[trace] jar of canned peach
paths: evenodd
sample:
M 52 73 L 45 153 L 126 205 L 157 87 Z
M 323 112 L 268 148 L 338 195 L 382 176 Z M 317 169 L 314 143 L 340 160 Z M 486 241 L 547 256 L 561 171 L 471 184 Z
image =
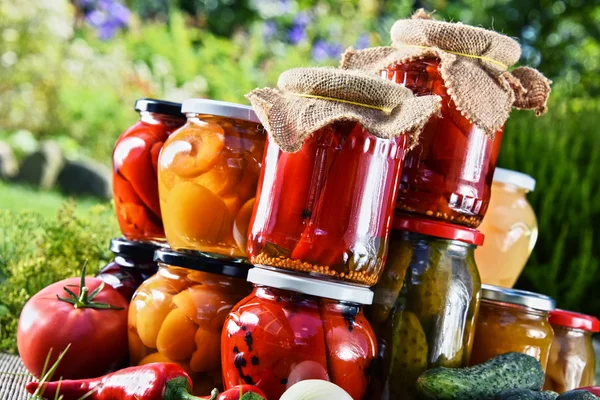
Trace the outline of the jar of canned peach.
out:
M 244 260 L 246 256 L 246 239 L 250 218 L 252 213 L 265 142 L 263 130 L 255 114 L 249 106 L 204 99 L 190 99 L 183 102 L 182 112 L 187 115 L 187 123 L 168 138 L 160 154 L 158 172 L 160 204 L 163 215 L 166 237 L 170 247 L 176 250 L 195 250 L 211 256 L 220 255 Z
M 192 378 L 195 395 L 206 395 L 214 388 L 222 388 L 220 348 L 221 332 L 228 313 L 239 301 L 251 292 L 251 286 L 246 280 L 249 266 L 242 264 L 228 264 L 222 261 L 198 255 L 185 254 L 166 249 L 156 251 L 155 258 L 159 266 L 157 274 L 145 281 L 136 292 L 130 304 L 128 322 L 128 335 L 131 365 L 142 365 L 155 362 L 173 362 L 179 364 Z

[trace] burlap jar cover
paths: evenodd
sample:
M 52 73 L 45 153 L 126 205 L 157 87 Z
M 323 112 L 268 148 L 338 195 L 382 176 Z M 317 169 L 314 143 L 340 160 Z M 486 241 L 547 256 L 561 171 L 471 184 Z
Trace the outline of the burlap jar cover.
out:
M 410 135 L 409 145 L 415 145 L 419 132 L 431 116 L 438 113 L 441 107 L 439 96 L 414 96 L 411 91 L 401 86 L 365 72 L 356 70 L 350 71 L 333 68 L 297 68 L 286 71 L 280 75 L 277 88 L 256 89 L 247 95 L 258 117 L 274 142 L 285 152 L 299 152 L 306 137 L 321 128 L 338 121 L 356 121 L 375 136 L 388 139 L 403 134 Z
M 546 104 L 550 91 L 550 81 L 534 68 L 521 67 L 508 71 L 520 58 L 521 50 L 518 42 L 506 36 L 484 29 L 461 24 L 433 20 L 429 14 L 420 9 L 411 19 L 398 20 L 391 29 L 392 47 L 379 47 L 356 51 L 349 48 L 343 56 L 340 67 L 349 70 L 357 69 L 377 73 L 392 65 L 416 61 L 432 57 L 440 59 L 440 72 L 447 90 L 457 109 L 472 122 L 491 135 L 503 126 L 508 117 L 512 107 L 535 110 L 537 116 L 546 112 Z

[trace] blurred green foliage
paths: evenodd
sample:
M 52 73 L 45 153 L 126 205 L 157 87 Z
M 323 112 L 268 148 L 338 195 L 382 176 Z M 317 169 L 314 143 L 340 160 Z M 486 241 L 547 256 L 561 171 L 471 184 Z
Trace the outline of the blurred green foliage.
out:
M 600 282 L 599 261 L 600 236 L 594 228 L 600 223 L 600 179 L 599 142 L 596 132 L 600 105 L 600 0 L 455 0 L 344 0 L 124 0 L 133 13 L 128 26 L 109 40 L 101 41 L 82 13 L 81 0 L 28 0 L 0 0 L 0 99 L 6 110 L 0 114 L 0 138 L 55 138 L 75 152 L 109 163 L 113 144 L 119 134 L 137 119 L 132 106 L 137 97 L 154 97 L 178 101 L 191 97 L 205 97 L 245 103 L 244 94 L 256 87 L 275 85 L 279 73 L 294 66 L 334 65 L 345 47 L 388 45 L 390 27 L 396 19 L 406 17 L 419 7 L 437 11 L 438 17 L 491 28 L 519 39 L 523 46 L 522 64 L 536 66 L 555 82 L 548 114 L 538 119 L 530 113 L 515 111 L 507 123 L 499 165 L 529 173 L 538 180 L 537 190 L 529 196 L 540 221 L 540 238 L 519 286 L 556 296 L 560 307 L 600 314 L 600 300 L 587 295 Z M 58 279 L 68 272 L 52 270 L 64 263 L 73 274 L 87 256 L 93 264 L 103 259 L 109 234 L 88 222 L 68 224 L 80 238 L 64 240 L 64 251 L 92 240 L 91 254 L 71 254 L 68 259 L 56 252 L 39 259 L 49 242 L 63 240 L 60 233 L 43 232 L 50 222 L 37 215 L 0 214 L 0 228 L 32 233 L 29 253 L 17 251 L 0 254 L 0 263 L 7 253 L 16 260 L 6 273 L 11 286 L 24 283 L 14 276 L 14 271 L 38 271 L 45 262 L 52 267 L 44 279 Z M 43 283 L 37 279 L 37 284 L 10 296 L 12 303 L 0 303 L 14 317 L 20 303 Z M 7 338 L 3 325 L 0 337 Z M 14 219 L 23 224 L 15 228 Z

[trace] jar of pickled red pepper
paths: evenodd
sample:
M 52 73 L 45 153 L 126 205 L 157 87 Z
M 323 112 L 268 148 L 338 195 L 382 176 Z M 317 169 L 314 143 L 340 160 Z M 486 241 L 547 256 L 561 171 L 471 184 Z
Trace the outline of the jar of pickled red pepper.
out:
M 317 131 L 306 139 L 300 151 L 293 153 L 284 152 L 273 142 L 267 141 L 257 196 L 257 202 L 250 223 L 248 253 L 253 264 L 294 271 L 325 279 L 342 281 L 370 287 L 376 283 L 383 269 L 388 247 L 388 239 L 397 191 L 398 181 L 408 137 L 403 135 L 390 139 L 376 138 L 359 124 L 351 122 L 337 122 Z
M 527 262 L 536 242 L 538 234 L 538 227 L 535 212 L 526 197 L 527 193 L 535 189 L 535 180 L 526 174 L 501 168 L 497 168 L 494 174 L 493 189 L 487 213 L 479 229 L 486 237 L 486 244 L 478 248 L 475 254 L 482 281 L 487 284 L 511 288 L 516 282 Z
M 204 99 L 190 99 L 183 102 L 182 111 L 188 118 L 187 123 L 166 141 L 159 160 L 158 177 L 161 209 L 164 215 L 166 236 L 170 247 L 176 250 L 193 250 L 212 256 L 222 255 L 242 260 L 246 259 L 246 245 L 248 225 L 252 212 L 265 141 L 265 136 L 256 116 L 249 106 Z
M 504 129 L 497 131 L 493 137 L 485 134 L 483 130 L 472 123 L 457 109 L 446 88 L 440 72 L 440 61 L 435 58 L 426 58 L 403 64 L 394 64 L 381 72 L 383 77 L 409 88 L 417 95 L 434 94 L 442 97 L 442 105 L 441 116 L 432 116 L 422 131 L 418 145 L 406 154 L 396 206 L 398 211 L 477 228 L 485 214 L 489 203 L 492 182 Z
M 154 259 L 155 249 L 161 248 L 153 243 L 145 242 L 130 241 L 123 238 L 116 238 L 110 241 L 110 249 L 115 255 L 114 260 L 101 269 L 97 277 L 120 292 L 127 300 L 131 300 L 135 291 L 144 281 L 157 272 L 157 265 Z
M 121 135 L 115 145 L 113 156 L 113 192 L 115 207 L 120 228 L 125 238 L 132 240 L 147 241 L 164 241 L 165 237 L 159 201 L 157 178 L 157 167 L 159 154 L 163 144 L 170 134 L 185 123 L 185 117 L 181 112 L 181 104 L 151 99 L 141 99 L 135 102 L 135 110 L 140 113 L 140 120 Z
M 367 314 L 377 334 L 380 354 L 377 367 L 373 372 L 374 379 L 370 392 L 372 399 L 417 399 L 416 380 L 425 370 L 436 367 L 463 367 L 468 365 L 472 346 L 476 318 L 479 306 L 481 284 L 474 256 L 475 248 L 483 243 L 484 236 L 477 230 L 427 219 L 395 216 L 390 242 L 390 250 L 384 274 L 374 290 L 375 294 L 373 305 L 367 309 Z
M 595 386 L 595 375 L 596 359 L 592 341 L 592 335 L 600 331 L 600 322 L 596 317 L 563 310 L 555 310 L 550 312 L 549 320 L 555 333 L 549 356 L 546 374 L 545 390 L 550 390 L 560 393 L 582 387 Z
M 181 366 L 193 379 L 194 395 L 208 395 L 214 387 L 222 388 L 220 349 L 221 333 L 225 319 L 233 306 L 250 293 L 251 285 L 246 282 L 248 267 L 243 264 L 227 264 L 219 260 L 202 256 L 185 254 L 166 249 L 157 250 L 155 258 L 158 262 L 159 268 L 158 273 L 143 283 L 134 295 L 129 308 L 128 329 L 130 358 L 132 365 L 142 365 L 155 362 L 174 362 Z
M 555 301 L 548 296 L 516 289 L 510 289 L 487 285 L 482 285 L 482 299 L 478 317 L 470 365 L 480 364 L 498 355 L 509 352 L 520 352 L 534 357 L 540 361 L 542 367 L 545 371 L 553 338 L 553 331 L 549 321 L 549 314 L 555 307 Z
M 376 341 L 370 325 L 363 314 L 361 305 L 371 303 L 372 293 L 369 289 L 277 272 L 261 268 L 254 268 L 249 271 L 248 280 L 255 284 L 253 293 L 236 305 L 226 320 L 222 336 L 221 356 L 225 389 L 242 383 L 254 385 L 261 389 L 269 399 L 279 399 L 286 389 L 300 381 L 310 379 L 328 380 L 341 387 L 356 400 L 362 399 L 368 386 L 367 370 L 376 354 Z

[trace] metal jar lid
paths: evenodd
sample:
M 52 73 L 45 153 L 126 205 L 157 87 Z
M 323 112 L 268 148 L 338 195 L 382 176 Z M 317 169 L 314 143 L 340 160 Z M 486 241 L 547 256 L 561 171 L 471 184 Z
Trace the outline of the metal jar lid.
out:
M 124 238 L 115 238 L 111 240 L 109 249 L 117 256 L 123 257 L 127 259 L 131 259 L 134 263 L 150 263 L 154 261 L 154 254 L 157 249 L 161 248 L 161 245 L 153 242 L 143 242 L 128 240 Z
M 189 113 L 198 114 L 204 114 L 224 117 L 228 118 L 260 123 L 260 122 L 251 106 L 208 99 L 197 99 L 193 98 L 184 101 L 181 108 L 181 112 L 185 114 Z
M 333 282 L 310 277 L 306 277 L 283 272 L 279 272 L 257 265 L 248 272 L 248 281 L 255 284 L 267 286 L 279 289 L 287 290 L 314 296 L 330 299 L 366 305 L 372 304 L 373 298 L 373 292 L 369 289 L 342 283 Z
M 552 311 L 556 308 L 555 300 L 548 296 L 532 292 L 522 290 L 506 288 L 484 284 L 482 286 L 482 297 L 483 299 L 507 303 L 515 304 L 541 311 Z
M 180 267 L 188 269 L 210 273 L 237 278 L 247 279 L 248 271 L 251 267 L 249 264 L 229 262 L 225 259 L 218 259 L 204 256 L 200 254 L 191 254 L 172 250 L 167 248 L 155 250 L 154 261 L 171 266 Z
M 149 112 L 177 117 L 181 118 L 185 118 L 181 111 L 181 104 L 167 101 L 147 98 L 143 98 L 137 100 L 135 104 L 134 109 L 139 112 Z

